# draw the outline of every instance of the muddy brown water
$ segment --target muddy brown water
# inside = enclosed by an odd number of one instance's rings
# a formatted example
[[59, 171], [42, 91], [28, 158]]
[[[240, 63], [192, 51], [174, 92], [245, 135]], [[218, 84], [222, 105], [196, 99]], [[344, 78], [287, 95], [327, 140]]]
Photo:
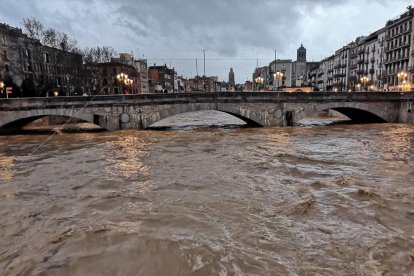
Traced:
[[377, 125], [345, 125], [318, 127], [216, 129], [203, 128], [162, 131], [126, 131], [56, 135], [34, 153], [29, 155], [48, 136], [42, 135], [0, 136], [0, 275], [414, 275], [414, 129], [412, 125], [381, 124]]

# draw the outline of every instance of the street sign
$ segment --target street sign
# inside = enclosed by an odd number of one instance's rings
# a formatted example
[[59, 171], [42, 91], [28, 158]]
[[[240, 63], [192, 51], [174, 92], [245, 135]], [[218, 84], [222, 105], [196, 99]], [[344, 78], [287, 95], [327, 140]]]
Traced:
[[8, 94], [12, 94], [12, 87], [6, 87], [6, 93]]

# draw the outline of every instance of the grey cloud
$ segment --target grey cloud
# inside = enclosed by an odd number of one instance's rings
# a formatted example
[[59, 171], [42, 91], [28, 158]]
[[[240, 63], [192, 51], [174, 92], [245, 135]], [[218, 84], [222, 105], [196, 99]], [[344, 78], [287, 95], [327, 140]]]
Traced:
[[[340, 9], [347, 5], [369, 10], [374, 6], [382, 5], [384, 14], [375, 14], [385, 22], [390, 16], [384, 12], [399, 5], [401, 13], [410, 2], [410, 0], [288, 0], [264, 0], [260, 1], [238, 0], [159, 0], [155, 1], [141, 0], [44, 0], [40, 1], [22, 0], [0, 0], [0, 5], [9, 9], [0, 11], [0, 19], [12, 25], [19, 26], [24, 17], [33, 16], [41, 20], [45, 26], [57, 28], [69, 34], [83, 46], [107, 45], [112, 46], [118, 51], [129, 51], [139, 48], [141, 55], [168, 60], [168, 58], [202, 58], [202, 49], [207, 49], [209, 57], [226, 58], [258, 58], [262, 60], [271, 59], [273, 50], [277, 48], [279, 58], [294, 58], [296, 47], [302, 42], [313, 47], [308, 52], [318, 52], [318, 57], [330, 55], [333, 47], [337, 47], [345, 40], [354, 39], [354, 33], [361, 33], [360, 26], [365, 22], [363, 18], [352, 23], [353, 31], [341, 29], [334, 33], [335, 26], [343, 26], [340, 18], [329, 18], [329, 22], [316, 25], [320, 28], [327, 24], [331, 31], [329, 39], [321, 42], [326, 36], [325, 31], [320, 29], [306, 29], [307, 23], [304, 17], [309, 16], [317, 19], [316, 9]], [[225, 78], [230, 67], [239, 68], [244, 71], [243, 80], [253, 71], [256, 62], [235, 64], [230, 61], [226, 64], [214, 65], [210, 64], [212, 73]], [[188, 62], [188, 67], [183, 62], [181, 71], [194, 72], [193, 62]], [[338, 40], [337, 45], [332, 46], [333, 41]], [[372, 29], [382, 27], [373, 25]], [[398, 15], [393, 12], [391, 16]]]

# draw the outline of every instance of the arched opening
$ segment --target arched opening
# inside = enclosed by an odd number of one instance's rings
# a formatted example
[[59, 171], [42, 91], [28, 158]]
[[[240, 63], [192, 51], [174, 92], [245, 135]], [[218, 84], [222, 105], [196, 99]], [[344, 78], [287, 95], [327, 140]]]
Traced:
[[230, 128], [253, 127], [260, 127], [261, 125], [256, 122], [252, 120], [235, 113], [225, 111], [209, 110], [202, 110], [198, 111], [186, 112], [173, 115], [156, 122], [149, 126], [148, 129], [162, 130], [167, 129], [186, 129], [209, 128]]
[[100, 126], [81, 119], [67, 116], [57, 115], [38, 115], [19, 119], [8, 123], [0, 127], [0, 134], [45, 134], [57, 131], [62, 132], [68, 133], [75, 132], [95, 132], [104, 131], [105, 129]]
[[360, 109], [355, 108], [343, 107], [338, 107], [325, 110], [312, 115], [301, 119], [297, 124], [300, 125], [321, 125], [340, 124], [349, 123], [356, 124], [379, 123], [385, 123], [386, 121], [382, 118], [368, 111]]
[[338, 107], [340, 108], [334, 108], [332, 109], [336, 111], [343, 114], [347, 117], [351, 119], [352, 123], [364, 124], [369, 123], [387, 123], [384, 119], [380, 117], [375, 114], [365, 110], [354, 108], [342, 107]]

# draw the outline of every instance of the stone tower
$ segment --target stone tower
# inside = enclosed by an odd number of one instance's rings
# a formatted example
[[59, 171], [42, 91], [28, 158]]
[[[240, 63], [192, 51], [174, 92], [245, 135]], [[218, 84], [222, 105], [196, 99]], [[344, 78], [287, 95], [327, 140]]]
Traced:
[[302, 62], [306, 62], [306, 48], [303, 47], [303, 45], [302, 43], [299, 49], [298, 47], [297, 54], [297, 61]]
[[235, 78], [233, 70], [233, 68], [230, 68], [229, 76], [229, 80], [228, 83], [233, 86], [235, 86]]

